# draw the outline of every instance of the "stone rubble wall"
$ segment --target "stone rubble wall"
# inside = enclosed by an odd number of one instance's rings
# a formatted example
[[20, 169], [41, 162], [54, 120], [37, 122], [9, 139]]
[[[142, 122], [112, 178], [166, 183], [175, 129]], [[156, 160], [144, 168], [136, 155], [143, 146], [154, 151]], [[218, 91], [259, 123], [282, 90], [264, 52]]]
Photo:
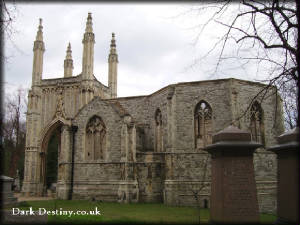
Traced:
[[[73, 80], [68, 78], [63, 85], [63, 97], [66, 117], [71, 119], [72, 125], [79, 127], [75, 135], [75, 155], [73, 199], [89, 199], [93, 198], [104, 201], [118, 201], [123, 197], [129, 202], [132, 195], [138, 202], [161, 202], [172, 205], [193, 205], [198, 204], [209, 207], [210, 183], [210, 158], [203, 150], [195, 148], [194, 131], [194, 111], [197, 103], [204, 99], [212, 108], [212, 133], [216, 133], [233, 122], [243, 130], [249, 130], [249, 118], [248, 114], [235, 121], [248, 106], [251, 100], [262, 88], [262, 84], [234, 79], [228, 79], [181, 83], [170, 85], [148, 96], [142, 96], [106, 99], [107, 90], [96, 82], [93, 91], [82, 91], [81, 86]], [[262, 148], [254, 154], [254, 161], [260, 212], [274, 212], [276, 208], [276, 195], [277, 179], [276, 175], [277, 163], [275, 155]], [[95, 115], [101, 117], [107, 129], [106, 138], [106, 147], [103, 160], [86, 160], [85, 138], [87, 122]], [[276, 95], [271, 95], [262, 102], [264, 114], [265, 142], [266, 147], [275, 143], [275, 137], [283, 131], [281, 109], [275, 115]], [[42, 81], [49, 85], [42, 88], [41, 114], [42, 128], [51, 122], [56, 112], [57, 102], [57, 95], [54, 81]], [[157, 152], [155, 141], [156, 129], [155, 114], [158, 109], [162, 112], [162, 152]], [[124, 165], [129, 176], [124, 180], [121, 175]], [[29, 160], [31, 152], [28, 152], [24, 163], [34, 163], [33, 159]], [[280, 109], [280, 97], [276, 98]], [[196, 190], [199, 202], [197, 203], [195, 196]], [[30, 117], [27, 123], [35, 119]], [[86, 81], [83, 86], [88, 87]], [[32, 100], [30, 104], [36, 104]]]

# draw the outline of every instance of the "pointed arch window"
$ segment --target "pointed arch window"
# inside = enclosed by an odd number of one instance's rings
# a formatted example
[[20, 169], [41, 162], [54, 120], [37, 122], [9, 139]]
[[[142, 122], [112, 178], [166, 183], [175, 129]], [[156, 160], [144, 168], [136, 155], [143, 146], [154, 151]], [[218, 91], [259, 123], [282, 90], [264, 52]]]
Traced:
[[196, 105], [194, 115], [194, 124], [195, 144], [195, 148], [202, 148], [211, 143], [212, 143], [212, 110], [209, 104], [206, 102], [202, 100]]
[[252, 140], [263, 144], [264, 146], [264, 130], [263, 115], [263, 111], [261, 106], [256, 100], [252, 105], [250, 111], [250, 131]]
[[155, 151], [158, 152], [162, 152], [163, 150], [163, 136], [162, 121], [162, 117], [161, 110], [158, 108], [155, 113]]
[[86, 159], [91, 160], [104, 159], [105, 150], [106, 146], [106, 127], [102, 119], [98, 116], [93, 116], [89, 121], [87, 124], [86, 129]]

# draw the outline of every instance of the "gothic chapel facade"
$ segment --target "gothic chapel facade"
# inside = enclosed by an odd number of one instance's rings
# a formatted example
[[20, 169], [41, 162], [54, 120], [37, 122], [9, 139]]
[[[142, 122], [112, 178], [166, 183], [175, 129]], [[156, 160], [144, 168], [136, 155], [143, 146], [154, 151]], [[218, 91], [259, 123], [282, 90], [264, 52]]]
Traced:
[[[33, 49], [34, 54], [33, 59], [32, 86], [28, 94], [27, 129], [25, 157], [25, 168], [22, 192], [27, 195], [43, 196], [51, 186], [56, 183], [56, 198], [61, 199], [93, 199], [105, 201], [132, 202], [160, 202], [172, 205], [196, 205], [192, 190], [204, 186], [199, 195], [202, 207], [209, 207], [210, 191], [210, 156], [202, 149], [210, 143], [212, 135], [233, 123], [242, 129], [251, 132], [253, 140], [260, 142], [265, 146], [257, 150], [254, 156], [255, 172], [260, 212], [271, 212], [276, 210], [276, 196], [277, 180], [276, 173], [277, 161], [275, 155], [264, 149], [275, 143], [275, 137], [283, 132], [282, 112], [280, 106], [274, 111], [276, 102], [280, 102], [278, 95], [272, 94], [262, 102], [258, 98], [251, 105], [245, 116], [239, 117], [248, 107], [251, 101], [264, 86], [260, 83], [234, 79], [223, 79], [171, 84], [147, 96], [117, 97], [117, 71], [118, 59], [114, 33], [111, 41], [108, 59], [108, 87], [94, 77], [94, 49], [95, 37], [92, 26], [92, 16], [89, 12], [83, 37], [82, 72], [74, 77], [71, 44], [68, 45], [64, 65], [64, 78], [42, 79], [44, 45], [41, 19]], [[49, 144], [53, 138], [57, 140], [56, 152], [50, 152]], [[48, 161], [56, 162], [57, 168], [49, 167]]]

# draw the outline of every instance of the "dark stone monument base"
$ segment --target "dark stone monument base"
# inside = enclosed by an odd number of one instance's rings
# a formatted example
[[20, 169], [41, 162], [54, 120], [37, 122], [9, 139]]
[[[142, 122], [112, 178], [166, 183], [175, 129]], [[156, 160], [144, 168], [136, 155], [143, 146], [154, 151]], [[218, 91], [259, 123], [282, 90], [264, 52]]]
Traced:
[[1, 224], [18, 224], [18, 223], [22, 224], [26, 223], [31, 224], [36, 224], [47, 223], [48, 217], [47, 215], [12, 215], [12, 210], [5, 210], [1, 211]]
[[277, 213], [278, 219], [276, 223], [279, 224], [299, 224], [299, 126], [281, 135], [277, 138], [278, 144], [267, 149], [277, 154], [278, 164], [278, 168], [277, 175], [278, 177], [277, 198], [278, 205], [277, 209]]
[[259, 222], [259, 211], [258, 206], [256, 185], [254, 172], [253, 157], [253, 151], [262, 145], [251, 141], [251, 137], [250, 133], [242, 131], [235, 127], [229, 126], [213, 136], [213, 143], [205, 148], [211, 155], [212, 166], [211, 177], [211, 202], [210, 221], [211, 223], [232, 224], [243, 223], [254, 224]]
[[275, 224], [281, 225], [296, 224], [298, 225], [299, 223], [287, 220], [282, 218], [278, 218], [275, 222]]
[[18, 204], [17, 203], [17, 198], [14, 197], [12, 190], [12, 185], [15, 179], [2, 175], [0, 177], [0, 182], [2, 185], [2, 189], [0, 193], [2, 198], [1, 206], [14, 205]]
[[13, 206], [18, 204], [17, 198], [12, 195], [14, 194], [10, 193], [2, 193], [2, 206]]
[[226, 154], [220, 152], [219, 154], [214, 155], [214, 159], [212, 161], [212, 174], [215, 174], [212, 178], [212, 192], [215, 195], [211, 195], [211, 217], [214, 218], [213, 223], [254, 223], [259, 221], [257, 197], [256, 186], [255, 182], [253, 161], [251, 154], [241, 155], [237, 154], [235, 150], [231, 151], [227, 149]]

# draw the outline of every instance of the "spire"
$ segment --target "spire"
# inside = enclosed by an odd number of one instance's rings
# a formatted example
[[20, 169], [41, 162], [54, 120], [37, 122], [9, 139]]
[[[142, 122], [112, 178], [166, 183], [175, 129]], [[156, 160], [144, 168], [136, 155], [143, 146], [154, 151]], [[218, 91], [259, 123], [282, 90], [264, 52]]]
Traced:
[[66, 55], [66, 59], [72, 59], [72, 53], [71, 46], [70, 42], [69, 42], [66, 53], [68, 53]]
[[43, 41], [43, 34], [42, 30], [43, 28], [42, 24], [42, 20], [40, 17], [39, 22], [38, 31], [36, 37], [36, 41]]
[[118, 62], [118, 58], [116, 48], [115, 34], [113, 33], [112, 32], [112, 37], [110, 47], [109, 62], [115, 61]]
[[70, 42], [69, 42], [66, 53], [66, 57], [64, 61], [64, 77], [71, 77], [73, 73], [73, 67], [74, 69], [73, 65], [72, 54], [71, 46]]
[[32, 81], [32, 86], [39, 85], [41, 81], [42, 77], [43, 65], [43, 54], [45, 50], [45, 48], [43, 40], [43, 34], [42, 30], [43, 28], [42, 24], [42, 20], [40, 17], [39, 22], [38, 30], [37, 32], [36, 39], [34, 42], [33, 50], [34, 54], [33, 58], [33, 62]]
[[112, 34], [112, 38], [110, 48], [111, 46], [111, 54], [113, 49], [114, 51], [116, 48], [115, 38], [115, 34], [113, 32]]
[[88, 13], [88, 14], [84, 36], [82, 41], [83, 45], [83, 49], [82, 68], [82, 75], [84, 79], [93, 79], [94, 56], [94, 50], [95, 36], [93, 32], [92, 25], [92, 18], [91, 13]]
[[112, 33], [112, 37], [110, 47], [110, 51], [108, 59], [109, 66], [108, 75], [108, 84], [111, 94], [112, 99], [117, 97], [117, 71], [118, 57], [116, 49], [115, 33]]
[[95, 42], [94, 39], [94, 35], [92, 25], [92, 18], [91, 13], [88, 13], [88, 15], [86, 25], [83, 41], [82, 41], [83, 43], [88, 41], [92, 41]]
[[85, 32], [88, 33], [92, 33], [93, 32], [92, 23], [92, 17], [90, 12], [89, 11], [87, 19]]

